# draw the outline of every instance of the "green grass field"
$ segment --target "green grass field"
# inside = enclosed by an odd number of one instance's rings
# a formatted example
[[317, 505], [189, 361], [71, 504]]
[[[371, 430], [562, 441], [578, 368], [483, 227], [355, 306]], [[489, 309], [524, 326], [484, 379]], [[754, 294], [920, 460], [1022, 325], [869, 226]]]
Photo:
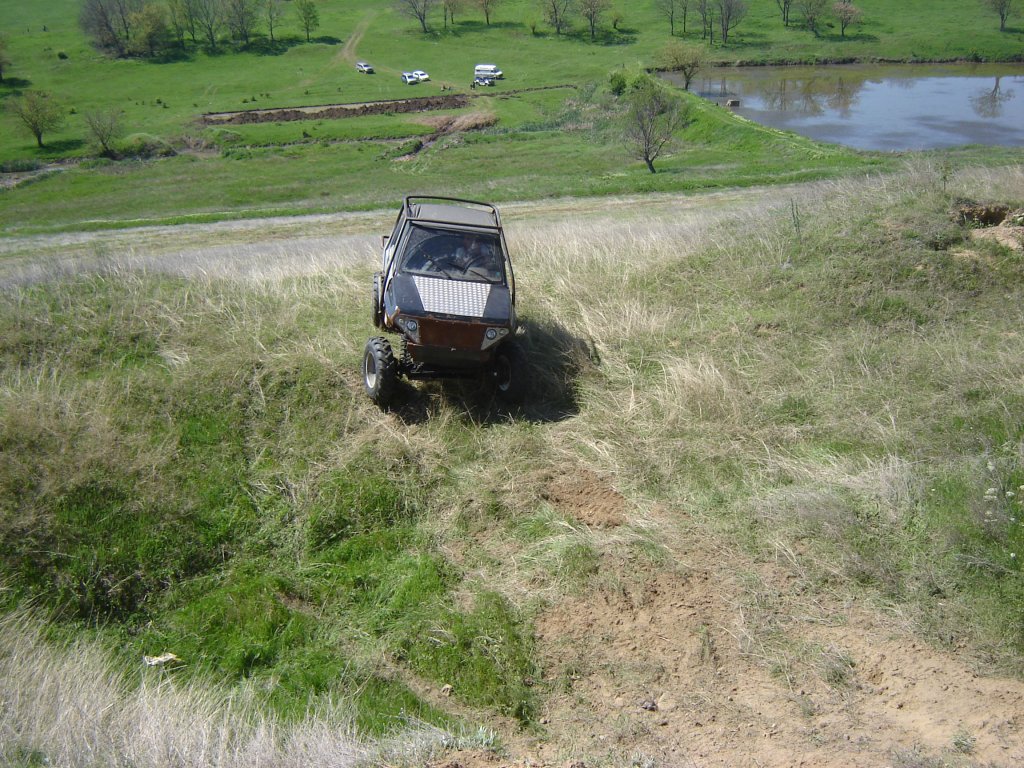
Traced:
[[[3, 15], [11, 65], [5, 69], [0, 99], [6, 102], [24, 88], [51, 91], [69, 111], [64, 127], [45, 138], [46, 148], [39, 149], [8, 110], [0, 112], [0, 163], [13, 167], [93, 156], [82, 115], [99, 108], [121, 109], [127, 134], [154, 137], [184, 153], [168, 160], [91, 165], [44, 177], [0, 196], [5, 229], [71, 227], [78, 221], [170, 220], [185, 214], [219, 217], [358, 208], [392, 203], [411, 187], [507, 199], [541, 196], [638, 192], [819, 177], [886, 161], [839, 150], [814, 148], [796, 139], [743, 130], [702, 110], [697, 124], [684, 137], [684, 149], [660, 164], [665, 176], [651, 178], [623, 150], [606, 108], [586, 112], [580, 103], [600, 96], [611, 70], [653, 67], [669, 38], [667, 24], [650, 5], [614, 9], [621, 17], [616, 32], [609, 12], [599, 39], [592, 42], [578, 19], [568, 34], [557, 36], [542, 23], [536, 5], [520, 0], [503, 3], [489, 28], [469, 10], [446, 29], [438, 15], [427, 34], [389, 8], [347, 2], [323, 3], [316, 38], [307, 44], [292, 19], [279, 32], [284, 43], [274, 55], [224, 45], [214, 54], [191, 46], [184, 57], [172, 61], [116, 60], [95, 51], [77, 27], [74, 0], [51, 0], [45, 8], [9, 3]], [[897, 13], [878, 0], [862, 3], [866, 21], [841, 40], [832, 28], [817, 37], [797, 24], [784, 28], [773, 1], [758, 0], [727, 46], [711, 46], [709, 58], [719, 62], [862, 60], [1019, 59], [1024, 49], [1018, 27], [1000, 33], [996, 21], [975, 7], [953, 2], [905, 4]], [[412, 163], [393, 162], [403, 143], [431, 132], [417, 116], [406, 115], [221, 128], [205, 127], [196, 121], [203, 112], [372, 100], [440, 93], [443, 86], [466, 92], [474, 62], [497, 60], [508, 74], [497, 90], [477, 98], [470, 109], [495, 116], [495, 127], [467, 135], [458, 147], [439, 146]], [[433, 80], [414, 87], [402, 85], [397, 74], [413, 67], [429, 70]], [[362, 76], [351, 65], [356, 57], [373, 61], [379, 74]], [[691, 17], [685, 37], [700, 41]], [[550, 90], [513, 92], [547, 86], [567, 86]]]

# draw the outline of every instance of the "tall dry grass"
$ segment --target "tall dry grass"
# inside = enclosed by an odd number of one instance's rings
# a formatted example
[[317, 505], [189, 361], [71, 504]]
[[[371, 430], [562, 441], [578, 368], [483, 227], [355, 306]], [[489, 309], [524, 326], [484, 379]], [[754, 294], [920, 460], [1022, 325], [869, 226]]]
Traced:
[[0, 619], [0, 757], [6, 765], [41, 764], [60, 766], [132, 765], [141, 768], [163, 768], [169, 766], [306, 766], [314, 764], [352, 766], [370, 763], [374, 748], [354, 736], [343, 706], [332, 712], [322, 712], [301, 724], [285, 726], [270, 719], [245, 695], [224, 696], [215, 687], [198, 682], [185, 686], [172, 683], [158, 668], [145, 668], [140, 658], [138, 670], [117, 672], [113, 658], [97, 644], [84, 639], [60, 646], [44, 639], [44, 627], [24, 614], [15, 612]]
[[303, 768], [313, 765], [353, 768], [385, 764], [399, 766], [420, 764], [448, 748], [489, 746], [495, 736], [484, 729], [453, 734], [414, 720], [395, 736], [374, 741], [359, 737], [354, 731], [350, 703], [344, 700], [312, 712], [301, 722], [280, 722], [258, 705], [252, 691], [236, 688], [229, 693], [210, 681], [176, 682], [159, 667], [147, 667], [140, 658], [137, 668], [128, 669], [97, 642], [87, 639], [55, 644], [43, 623], [20, 611], [0, 617], [0, 766], [48, 765], [64, 768], [129, 765], [135, 768], [217, 768], [275, 766]]

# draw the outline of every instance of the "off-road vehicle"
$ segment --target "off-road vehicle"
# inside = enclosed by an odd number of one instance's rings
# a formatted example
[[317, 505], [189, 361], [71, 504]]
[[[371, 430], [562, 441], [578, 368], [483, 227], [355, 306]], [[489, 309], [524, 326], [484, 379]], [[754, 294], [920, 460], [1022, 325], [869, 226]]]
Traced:
[[400, 337], [397, 355], [386, 336], [371, 337], [365, 347], [362, 368], [365, 391], [377, 405], [386, 405], [394, 395], [400, 375], [412, 380], [477, 377], [503, 399], [514, 402], [522, 397], [526, 374], [526, 356], [516, 340], [515, 281], [498, 210], [492, 204], [454, 198], [431, 196], [406, 196], [391, 234], [383, 238], [381, 271], [374, 274], [372, 292], [372, 323], [380, 330]]

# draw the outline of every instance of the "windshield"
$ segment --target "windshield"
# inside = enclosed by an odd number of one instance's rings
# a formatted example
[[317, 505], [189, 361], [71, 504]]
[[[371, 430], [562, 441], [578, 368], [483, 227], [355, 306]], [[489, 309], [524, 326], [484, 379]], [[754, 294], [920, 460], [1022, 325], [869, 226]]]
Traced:
[[400, 268], [403, 273], [476, 282], [500, 283], [504, 281], [503, 256], [499, 237], [496, 233], [440, 229], [413, 224]]

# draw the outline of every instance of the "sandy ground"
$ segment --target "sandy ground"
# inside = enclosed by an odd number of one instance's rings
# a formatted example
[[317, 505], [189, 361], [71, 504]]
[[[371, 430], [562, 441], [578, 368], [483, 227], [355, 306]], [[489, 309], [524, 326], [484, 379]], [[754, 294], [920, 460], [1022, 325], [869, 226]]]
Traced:
[[[1024, 766], [1024, 681], [980, 674], [967, 650], [953, 642], [941, 649], [924, 643], [898, 616], [849, 598], [807, 588], [793, 564], [800, 554], [780, 550], [778, 562], [754, 562], [700, 534], [674, 534], [664, 541], [671, 555], [667, 568], [606, 557], [601, 588], [587, 595], [566, 597], [539, 617], [536, 640], [548, 696], [537, 731], [528, 733], [497, 723], [507, 753], [456, 753], [436, 764], [436, 768], [477, 768], [481, 766], [802, 766], [934, 768], [941, 766]], [[130, 270], [254, 278], [375, 264], [380, 235], [389, 229], [394, 211], [372, 212], [0, 239], [0, 284], [10, 287], [85, 271]], [[547, 501], [596, 531], [614, 531], [636, 511], [609, 482], [584, 469], [553, 469], [540, 478]], [[594, 217], [628, 218], [636, 209], [635, 200], [620, 198], [581, 203], [567, 200], [503, 208], [506, 221]], [[687, 198], [645, 198], [644, 212], [670, 211], [675, 220], [704, 214], [711, 201], [722, 211], [734, 211], [767, 194], [759, 189]], [[654, 509], [649, 523], [675, 529], [686, 510]], [[752, 579], [763, 599], [750, 601]], [[763, 644], [775, 632], [784, 645]]]

